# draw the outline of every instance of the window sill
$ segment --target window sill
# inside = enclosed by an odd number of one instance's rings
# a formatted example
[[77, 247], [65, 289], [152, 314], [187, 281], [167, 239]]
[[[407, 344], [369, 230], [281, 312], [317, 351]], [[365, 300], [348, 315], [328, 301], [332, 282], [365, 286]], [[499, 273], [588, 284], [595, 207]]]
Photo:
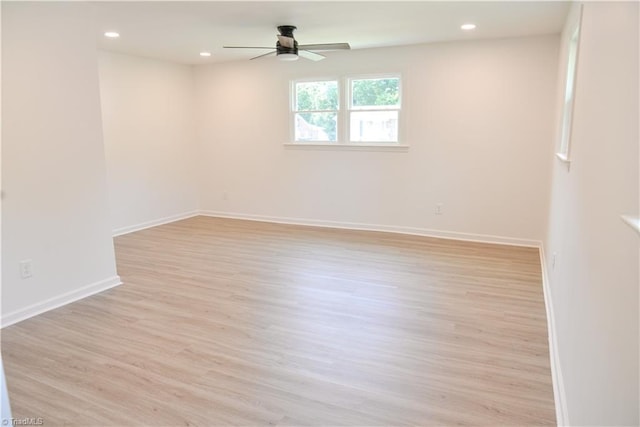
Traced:
[[640, 234], [640, 216], [626, 215], [621, 215], [621, 219], [632, 228], [639, 234]]
[[572, 162], [571, 161], [568, 157], [567, 155], [560, 153], [555, 153], [556, 157], [563, 162], [568, 164]]
[[287, 149], [318, 150], [358, 151], [372, 151], [395, 152], [408, 152], [409, 148], [409, 145], [394, 144], [341, 144], [335, 143], [331, 144], [319, 143], [285, 143], [284, 146]]

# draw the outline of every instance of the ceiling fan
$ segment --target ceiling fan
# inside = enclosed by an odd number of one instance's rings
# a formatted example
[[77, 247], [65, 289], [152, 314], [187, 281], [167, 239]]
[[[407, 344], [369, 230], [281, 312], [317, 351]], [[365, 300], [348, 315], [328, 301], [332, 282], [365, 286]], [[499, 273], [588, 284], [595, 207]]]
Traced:
[[295, 39], [293, 33], [296, 27], [292, 25], [282, 25], [277, 27], [279, 33], [277, 36], [278, 40], [275, 49], [272, 47], [233, 46], [223, 46], [223, 48], [242, 49], [268, 49], [273, 51], [251, 58], [252, 60], [274, 54], [274, 52], [279, 60], [292, 61], [297, 60], [299, 56], [315, 61], [323, 60], [326, 57], [314, 51], [341, 50], [349, 50], [351, 46], [347, 43], [337, 43], [317, 44], [299, 45]]

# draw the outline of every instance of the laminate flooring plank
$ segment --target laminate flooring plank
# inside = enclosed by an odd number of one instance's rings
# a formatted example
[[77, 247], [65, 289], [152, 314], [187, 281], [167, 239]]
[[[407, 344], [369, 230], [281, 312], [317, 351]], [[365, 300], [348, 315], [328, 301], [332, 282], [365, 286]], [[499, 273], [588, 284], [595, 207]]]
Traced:
[[2, 329], [2, 351], [14, 418], [41, 417], [46, 425], [83, 426], [331, 426], [554, 425], [555, 417], [540, 263], [538, 249], [375, 232], [331, 229], [203, 217], [197, 217], [114, 238], [117, 262], [123, 285]]

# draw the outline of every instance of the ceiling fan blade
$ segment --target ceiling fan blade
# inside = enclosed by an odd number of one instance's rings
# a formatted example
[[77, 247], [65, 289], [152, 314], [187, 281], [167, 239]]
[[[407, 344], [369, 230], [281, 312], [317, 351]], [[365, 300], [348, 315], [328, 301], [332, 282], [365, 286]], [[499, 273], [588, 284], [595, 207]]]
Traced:
[[305, 50], [347, 50], [351, 49], [349, 43], [329, 43], [325, 44], [315, 44], [299, 45], [298, 48]]
[[318, 61], [322, 60], [326, 58], [325, 56], [317, 53], [308, 51], [306, 50], [301, 50], [301, 48], [298, 52], [299, 56], [300, 56], [313, 61]]
[[260, 47], [242, 46], [223, 46], [223, 48], [240, 49], [275, 49], [272, 47]]
[[270, 52], [250, 58], [250, 60], [252, 60], [267, 56], [276, 53], [276, 50], [272, 50], [274, 51]]
[[277, 35], [279, 41], [282, 46], [293, 49], [295, 46], [295, 41], [293, 38], [285, 36], [279, 35]]

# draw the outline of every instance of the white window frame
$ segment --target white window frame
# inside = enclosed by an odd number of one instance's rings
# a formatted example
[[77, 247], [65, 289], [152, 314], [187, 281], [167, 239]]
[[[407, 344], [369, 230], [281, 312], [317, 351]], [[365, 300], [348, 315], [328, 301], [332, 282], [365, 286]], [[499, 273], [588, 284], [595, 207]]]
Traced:
[[[290, 140], [294, 144], [313, 144], [336, 145], [340, 140], [341, 125], [340, 114], [342, 105], [341, 79], [337, 77], [324, 77], [322, 78], [313, 78], [299, 79], [291, 81], [290, 86]], [[336, 113], [337, 120], [336, 127], [336, 141], [296, 141], [295, 136], [295, 120], [296, 114], [304, 112], [313, 113]], [[297, 110], [297, 92], [296, 88], [298, 83], [321, 82], [333, 82], [334, 80], [337, 84], [337, 92], [338, 100], [336, 110]]]
[[571, 32], [567, 40], [567, 53], [565, 67], [566, 70], [562, 103], [562, 111], [559, 123], [559, 131], [558, 150], [556, 155], [562, 162], [570, 163], [570, 155], [572, 136], [573, 119], [575, 99], [576, 85], [578, 73], [582, 8], [580, 8], [577, 21]]
[[[403, 77], [401, 72], [388, 72], [390, 73], [367, 74], [357, 74], [338, 77], [325, 77], [296, 79], [291, 81], [289, 89], [290, 97], [289, 119], [290, 123], [290, 142], [283, 144], [288, 148], [331, 149], [338, 149], [372, 151], [408, 151], [408, 145], [402, 143], [404, 122], [403, 117]], [[297, 83], [314, 82], [322, 82], [325, 81], [336, 81], [338, 85], [338, 100], [336, 141], [295, 141], [295, 115], [301, 111], [296, 110], [296, 87]], [[359, 142], [350, 140], [350, 111], [388, 111], [392, 109], [398, 111], [398, 142], [385, 141], [379, 142]], [[351, 84], [352, 80], [369, 79], [379, 79], [382, 78], [399, 78], [400, 103], [398, 107], [374, 109], [350, 109], [351, 101]], [[337, 110], [328, 110], [316, 112], [333, 112]]]
[[[402, 86], [402, 77], [400, 73], [387, 73], [385, 74], [375, 74], [355, 75], [349, 76], [345, 78], [345, 97], [346, 104], [344, 109], [345, 113], [344, 140], [346, 144], [355, 145], [368, 144], [398, 146], [402, 138], [401, 132], [403, 95]], [[358, 141], [353, 141], [351, 137], [351, 113], [360, 111], [398, 111], [398, 118], [397, 141], [368, 141], [364, 142]], [[375, 107], [353, 108], [352, 103], [353, 96], [352, 89], [352, 81], [360, 80], [391, 79], [389, 78], [397, 78], [399, 82], [398, 88], [399, 92], [399, 106]]]

